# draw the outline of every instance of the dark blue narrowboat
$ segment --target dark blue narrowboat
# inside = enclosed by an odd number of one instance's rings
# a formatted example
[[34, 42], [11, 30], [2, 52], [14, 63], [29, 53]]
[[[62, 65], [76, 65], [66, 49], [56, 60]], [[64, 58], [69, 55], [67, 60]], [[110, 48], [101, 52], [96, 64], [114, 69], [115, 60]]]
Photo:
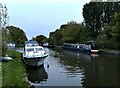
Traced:
[[78, 51], [85, 52], [94, 53], [98, 53], [99, 52], [99, 48], [94, 42], [90, 41], [84, 44], [80, 44], [78, 43], [76, 44], [68, 43], [64, 43], [62, 47], [63, 47], [63, 49], [75, 50]]

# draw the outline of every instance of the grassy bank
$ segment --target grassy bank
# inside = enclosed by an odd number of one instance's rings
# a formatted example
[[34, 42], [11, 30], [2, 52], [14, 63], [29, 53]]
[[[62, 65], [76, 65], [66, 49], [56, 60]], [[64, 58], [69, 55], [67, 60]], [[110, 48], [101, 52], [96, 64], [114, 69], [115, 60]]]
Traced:
[[25, 76], [25, 70], [24, 63], [23, 65], [20, 61], [20, 53], [13, 50], [8, 50], [7, 53], [8, 56], [12, 57], [12, 60], [7, 62], [3, 62], [2, 65], [2, 84], [3, 88], [7, 86], [13, 87], [17, 88], [15, 87], [24, 86], [26, 88], [30, 87], [29, 86], [29, 84], [24, 80]]

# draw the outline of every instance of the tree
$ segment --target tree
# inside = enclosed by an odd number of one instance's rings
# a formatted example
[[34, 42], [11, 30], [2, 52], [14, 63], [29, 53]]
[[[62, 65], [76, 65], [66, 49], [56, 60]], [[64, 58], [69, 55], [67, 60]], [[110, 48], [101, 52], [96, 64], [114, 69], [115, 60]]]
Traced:
[[114, 15], [114, 24], [116, 25], [113, 26], [112, 35], [115, 40], [118, 44], [117, 45], [118, 49], [120, 49], [120, 44], [119, 46], [120, 42], [119, 40], [120, 38], [120, 12], [116, 12]]
[[[8, 32], [6, 28], [8, 20], [7, 8], [4, 4], [4, 7], [0, 2], [0, 51], [3, 51], [2, 52], [2, 56], [6, 56], [5, 55], [7, 49], [6, 45], [7, 41], [7, 32]], [[1, 55], [1, 52], [0, 53]]]
[[99, 44], [101, 48], [106, 48], [115, 49], [119, 49], [120, 51], [120, 45], [119, 47], [120, 41], [119, 42], [120, 36], [120, 12], [114, 12], [116, 13], [112, 16], [112, 20], [111, 24], [107, 25], [107, 24], [103, 27], [99, 35], [98, 36], [97, 41]]
[[95, 36], [93, 37], [97, 37], [102, 27], [107, 24], [111, 24], [112, 20], [112, 16], [114, 13], [119, 11], [120, 7], [120, 1], [118, 2], [90, 2], [89, 4], [85, 4], [83, 8], [83, 15], [86, 25], [89, 29], [90, 30], [92, 30]]
[[74, 21], [71, 21], [66, 24], [61, 25], [60, 28], [61, 29], [57, 29], [53, 32], [51, 32], [49, 37], [50, 41], [51, 42], [57, 45], [61, 45], [66, 42], [67, 43], [82, 43], [88, 40], [88, 38], [90, 34], [88, 32], [87, 28], [82, 24], [78, 24], [78, 23]]
[[49, 42], [48, 41], [48, 40], [46, 36], [42, 35], [38, 35], [33, 39], [35, 40], [39, 43]]
[[7, 26], [8, 31], [9, 31], [7, 36], [9, 36], [8, 40], [9, 38], [8, 42], [11, 43], [15, 43], [17, 47], [22, 47], [23, 46], [25, 41], [28, 40], [24, 31], [21, 29], [17, 27], [13, 26]]

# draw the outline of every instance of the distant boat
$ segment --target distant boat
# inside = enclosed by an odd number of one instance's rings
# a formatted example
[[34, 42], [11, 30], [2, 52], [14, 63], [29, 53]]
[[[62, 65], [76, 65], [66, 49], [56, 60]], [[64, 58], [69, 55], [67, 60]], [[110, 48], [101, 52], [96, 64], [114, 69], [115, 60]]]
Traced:
[[53, 48], [54, 46], [54, 44], [52, 43], [45, 42], [44, 44], [43, 42], [43, 47]]
[[33, 46], [37, 46], [40, 45], [36, 42], [38, 41], [25, 41], [25, 43], [24, 47]]
[[96, 44], [95, 45], [93, 41], [90, 41], [85, 44], [79, 44], [78, 42], [78, 44], [64, 43], [62, 47], [65, 49], [75, 50], [83, 52], [87, 53], [85, 52], [90, 53], [98, 53], [99, 52], [99, 48]]
[[8, 43], [7, 46], [8, 49], [15, 49], [15, 45], [16, 47], [15, 43]]
[[35, 41], [29, 41], [27, 42], [26, 40], [24, 49], [23, 54], [23, 60], [25, 64], [32, 66], [39, 66], [43, 64], [44, 62], [44, 60], [48, 55], [45, 51], [43, 47], [38, 45], [39, 44]]
[[4, 57], [0, 57], [0, 61], [9, 61], [13, 59], [7, 55]]

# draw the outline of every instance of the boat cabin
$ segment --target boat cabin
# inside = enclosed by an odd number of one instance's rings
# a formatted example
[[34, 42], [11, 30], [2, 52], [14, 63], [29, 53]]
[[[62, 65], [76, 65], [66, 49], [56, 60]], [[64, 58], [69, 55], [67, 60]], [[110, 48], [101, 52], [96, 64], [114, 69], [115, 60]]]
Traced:
[[39, 44], [38, 45], [37, 41], [25, 41], [25, 47], [32, 46], [38, 46]]

